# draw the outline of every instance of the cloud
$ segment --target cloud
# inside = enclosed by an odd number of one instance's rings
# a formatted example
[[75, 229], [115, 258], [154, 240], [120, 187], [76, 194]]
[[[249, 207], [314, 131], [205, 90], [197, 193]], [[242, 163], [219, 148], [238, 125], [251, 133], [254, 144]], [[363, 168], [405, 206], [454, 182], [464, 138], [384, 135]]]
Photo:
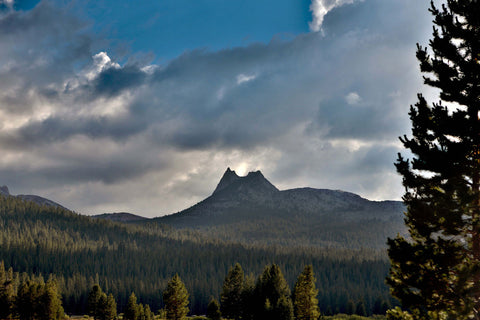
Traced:
[[354, 92], [351, 92], [345, 96], [345, 99], [349, 105], [356, 105], [360, 103], [361, 99], [361, 98], [358, 93]]
[[253, 80], [258, 76], [254, 75], [250, 75], [240, 74], [237, 77], [237, 84], [241, 84], [245, 82], [248, 82]]
[[309, 24], [310, 30], [314, 32], [317, 32], [321, 30], [324, 19], [328, 12], [329, 12], [335, 8], [348, 4], [351, 4], [357, 0], [312, 0], [310, 6], [310, 10], [312, 13], [312, 20]]
[[[337, 10], [347, 17], [333, 15], [323, 23], [331, 36], [313, 32], [285, 40], [273, 39], [269, 42], [215, 51], [201, 49], [188, 51], [169, 61], [157, 64], [147, 59], [131, 59], [117, 60], [115, 51], [105, 45], [106, 41], [91, 33], [85, 23], [74, 18], [72, 13], [45, 1], [26, 13], [13, 10], [0, 16], [0, 178], [0, 184], [7, 184], [15, 193], [35, 193], [48, 197], [78, 211], [90, 213], [125, 210], [152, 216], [180, 210], [210, 194], [227, 166], [247, 170], [259, 169], [281, 188], [305, 186], [344, 189], [375, 199], [400, 197], [401, 185], [392, 164], [399, 149], [397, 136], [408, 132], [408, 109], [421, 85], [414, 52], [419, 32], [430, 31], [429, 20], [420, 11], [416, 0], [395, 1], [371, 0], [358, 3], [358, 10], [348, 10], [348, 5]], [[324, 8], [341, 3], [323, 1]]]

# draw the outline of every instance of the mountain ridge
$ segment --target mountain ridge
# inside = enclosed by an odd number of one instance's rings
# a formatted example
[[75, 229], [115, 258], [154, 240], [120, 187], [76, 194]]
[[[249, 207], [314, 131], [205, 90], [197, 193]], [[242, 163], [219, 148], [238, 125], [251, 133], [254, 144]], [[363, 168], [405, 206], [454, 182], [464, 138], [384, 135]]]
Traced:
[[[268, 244], [289, 245], [301, 243], [305, 245], [338, 247], [346, 245], [352, 248], [368, 247], [385, 248], [386, 238], [404, 232], [403, 217], [404, 206], [402, 202], [389, 200], [383, 201], [371, 201], [353, 193], [339, 190], [302, 188], [279, 190], [265, 178], [260, 171], [251, 172], [242, 178], [228, 167], [216, 188], [209, 197], [186, 209], [170, 215], [154, 218], [150, 221], [169, 225], [176, 228], [190, 228], [202, 231], [226, 240], [234, 240], [251, 244]], [[363, 244], [362, 239], [368, 239]]]

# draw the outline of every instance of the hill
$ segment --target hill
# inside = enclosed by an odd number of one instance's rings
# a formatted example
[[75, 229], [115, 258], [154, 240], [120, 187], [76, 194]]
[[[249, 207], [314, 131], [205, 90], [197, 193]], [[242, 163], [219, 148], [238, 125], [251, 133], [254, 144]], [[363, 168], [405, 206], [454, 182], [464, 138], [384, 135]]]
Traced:
[[35, 195], [11, 195], [7, 186], [6, 187], [5, 185], [0, 187], [0, 195], [5, 196], [9, 196], [18, 198], [27, 201], [33, 202], [41, 206], [45, 206], [54, 207], [64, 208], [63, 206], [49, 199], [45, 198]]
[[98, 215], [90, 216], [93, 218], [99, 219], [108, 220], [116, 222], [129, 223], [136, 223], [144, 221], [149, 220], [148, 218], [141, 216], [129, 213], [124, 212], [121, 212], [117, 213], [106, 213]]
[[404, 204], [398, 201], [370, 201], [352, 193], [337, 190], [302, 188], [281, 191], [266, 179], [260, 171], [251, 172], [243, 178], [228, 168], [211, 196], [187, 209], [171, 215], [157, 218], [152, 221], [182, 229], [191, 228], [225, 240], [233, 240], [250, 244], [273, 244], [285, 246], [305, 246], [347, 248], [385, 248], [386, 238], [405, 231], [403, 219]]

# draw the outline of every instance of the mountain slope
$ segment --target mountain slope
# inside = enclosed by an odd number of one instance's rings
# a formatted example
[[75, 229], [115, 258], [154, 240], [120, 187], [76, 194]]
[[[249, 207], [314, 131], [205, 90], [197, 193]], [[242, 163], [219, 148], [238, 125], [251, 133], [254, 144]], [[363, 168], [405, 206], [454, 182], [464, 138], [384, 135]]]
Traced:
[[309, 246], [363, 248], [384, 248], [387, 237], [404, 232], [403, 217], [404, 205], [397, 201], [370, 201], [352, 193], [335, 190], [303, 188], [280, 191], [264, 177], [260, 171], [250, 173], [244, 177], [240, 177], [233, 171], [228, 168], [211, 196], [191, 207], [178, 213], [154, 219], [154, 221], [167, 224], [179, 228], [192, 228], [205, 231], [226, 240], [234, 240], [254, 244], [276, 244], [288, 246]]
[[49, 199], [45, 198], [35, 195], [11, 195], [7, 186], [6, 187], [5, 185], [0, 187], [0, 195], [5, 196], [9, 196], [14, 197], [27, 201], [33, 202], [41, 206], [64, 208], [63, 206]]

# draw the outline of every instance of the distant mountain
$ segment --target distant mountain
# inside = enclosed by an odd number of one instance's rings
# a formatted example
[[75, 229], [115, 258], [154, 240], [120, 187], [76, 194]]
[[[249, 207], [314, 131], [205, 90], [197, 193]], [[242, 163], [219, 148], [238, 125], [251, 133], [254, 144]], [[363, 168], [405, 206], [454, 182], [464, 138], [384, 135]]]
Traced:
[[39, 205], [44, 206], [55, 207], [66, 208], [61, 205], [49, 199], [45, 198], [35, 195], [11, 195], [7, 186], [5, 185], [0, 187], [0, 195], [6, 196], [10, 196], [22, 199], [23, 200], [33, 202]]
[[387, 237], [405, 232], [403, 218], [404, 204], [398, 201], [370, 201], [352, 193], [336, 190], [303, 188], [280, 191], [264, 177], [260, 171], [252, 172], [242, 178], [228, 168], [211, 196], [191, 207], [178, 213], [154, 219], [155, 222], [164, 223], [179, 228], [192, 228], [206, 231], [210, 234], [226, 239], [259, 244], [269, 244], [356, 248], [366, 247], [373, 248], [384, 248]]
[[148, 218], [133, 214], [124, 212], [121, 212], [117, 213], [106, 213], [98, 215], [91, 216], [92, 218], [108, 220], [116, 222], [129, 223], [135, 223], [144, 221], [149, 220]]

